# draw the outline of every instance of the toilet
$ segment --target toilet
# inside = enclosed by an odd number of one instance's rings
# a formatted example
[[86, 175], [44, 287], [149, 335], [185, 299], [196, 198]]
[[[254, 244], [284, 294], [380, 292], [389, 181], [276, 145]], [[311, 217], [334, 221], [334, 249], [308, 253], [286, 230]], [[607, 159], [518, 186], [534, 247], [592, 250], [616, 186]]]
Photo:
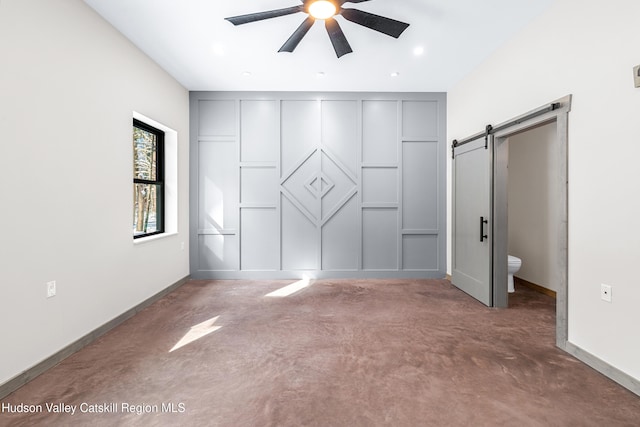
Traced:
[[511, 293], [515, 292], [514, 282], [514, 278], [513, 276], [521, 267], [522, 262], [520, 258], [508, 254], [508, 292]]

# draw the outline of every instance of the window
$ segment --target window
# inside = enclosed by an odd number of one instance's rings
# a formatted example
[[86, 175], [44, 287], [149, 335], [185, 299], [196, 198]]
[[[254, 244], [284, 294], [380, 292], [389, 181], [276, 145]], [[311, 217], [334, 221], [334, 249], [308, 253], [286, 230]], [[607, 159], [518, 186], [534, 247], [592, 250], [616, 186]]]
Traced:
[[156, 128], [134, 119], [133, 124], [133, 168], [134, 172], [133, 187], [134, 192], [133, 199], [133, 237], [138, 238], [163, 233], [164, 229], [164, 132]]

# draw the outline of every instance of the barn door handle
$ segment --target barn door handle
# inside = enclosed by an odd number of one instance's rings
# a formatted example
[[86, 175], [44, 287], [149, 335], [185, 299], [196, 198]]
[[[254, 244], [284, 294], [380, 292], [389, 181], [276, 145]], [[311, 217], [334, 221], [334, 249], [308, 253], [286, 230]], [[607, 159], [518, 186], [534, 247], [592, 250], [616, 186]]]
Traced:
[[488, 239], [488, 235], [485, 234], [484, 225], [487, 224], [488, 224], [488, 220], [481, 216], [480, 219], [480, 242], [482, 242], [485, 240], [483, 239]]

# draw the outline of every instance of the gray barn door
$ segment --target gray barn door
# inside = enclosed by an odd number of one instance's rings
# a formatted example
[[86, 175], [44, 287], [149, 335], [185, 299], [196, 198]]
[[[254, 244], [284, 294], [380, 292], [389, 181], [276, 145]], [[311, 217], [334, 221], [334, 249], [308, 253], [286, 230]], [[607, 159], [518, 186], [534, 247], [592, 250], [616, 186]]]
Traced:
[[487, 306], [492, 306], [492, 264], [491, 175], [492, 152], [488, 143], [483, 135], [454, 149], [453, 176], [453, 240], [452, 283]]

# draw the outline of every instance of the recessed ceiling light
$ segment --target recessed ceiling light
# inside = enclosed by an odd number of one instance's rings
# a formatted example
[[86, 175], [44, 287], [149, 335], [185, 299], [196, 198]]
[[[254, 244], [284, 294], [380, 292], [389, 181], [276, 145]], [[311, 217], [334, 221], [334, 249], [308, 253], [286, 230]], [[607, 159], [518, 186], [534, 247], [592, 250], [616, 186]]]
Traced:
[[401, 74], [398, 72], [393, 72], [389, 75], [392, 77], [394, 77], [394, 78], [399, 76]]
[[336, 14], [337, 10], [336, 6], [332, 2], [323, 0], [319, 0], [312, 3], [309, 7], [309, 12], [315, 19], [325, 20], [332, 17]]
[[247, 77], [252, 75], [253, 74], [249, 71], [245, 71], [241, 74], [246, 77]]
[[424, 47], [420, 46], [418, 46], [414, 48], [413, 52], [415, 56], [419, 56], [423, 54], [424, 54], [425, 50]]
[[317, 72], [316, 75], [319, 78], [324, 78], [326, 74], [324, 73], [326, 72], [319, 71], [321, 72]]

